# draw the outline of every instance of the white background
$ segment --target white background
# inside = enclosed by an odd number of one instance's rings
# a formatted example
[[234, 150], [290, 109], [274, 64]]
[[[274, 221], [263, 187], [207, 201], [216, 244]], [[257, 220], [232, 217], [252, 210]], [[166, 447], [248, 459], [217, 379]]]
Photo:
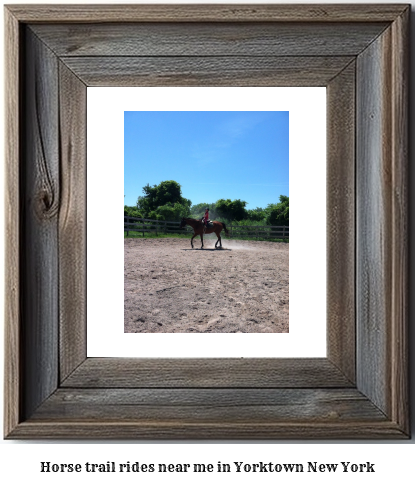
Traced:
[[[87, 253], [88, 339], [87, 353], [92, 357], [326, 357], [326, 259], [325, 236], [323, 231], [318, 239], [309, 237], [315, 235], [315, 221], [303, 211], [313, 202], [313, 208], [325, 208], [326, 181], [326, 91], [324, 87], [303, 88], [241, 87], [159, 87], [155, 88], [87, 88], [87, 135], [88, 143], [87, 196], [88, 202], [106, 202], [111, 194], [111, 205], [105, 205], [105, 238], [96, 245], [93, 237], [102, 234], [103, 220], [96, 218], [93, 204], [88, 207], [87, 225], [88, 245]], [[123, 123], [125, 110], [218, 111], [256, 110], [261, 111], [289, 111], [290, 163], [290, 253], [289, 286], [290, 303], [289, 334], [124, 334], [124, 254], [123, 223], [119, 216], [123, 206], [124, 184], [123, 158], [124, 138]], [[319, 223], [320, 230], [326, 228], [324, 216]]]
[[[312, 443], [307, 442], [207, 443], [174, 442], [158, 443], [137, 442], [125, 443], [93, 443], [0, 441], [0, 482], [21, 486], [47, 486], [73, 487], [75, 483], [85, 487], [87, 483], [96, 482], [103, 486], [111, 486], [122, 481], [123, 486], [160, 486], [165, 484], [187, 486], [229, 486], [237, 483], [242, 486], [257, 485], [274, 487], [288, 482], [294, 485], [348, 487], [352, 484], [359, 486], [370, 483], [377, 484], [407, 484], [411, 486], [414, 482], [414, 466], [415, 450], [414, 441], [404, 442], [331, 442]], [[89, 462], [102, 463], [113, 460], [120, 462], [128, 461], [185, 463], [202, 462], [209, 463], [241, 461], [254, 463], [260, 461], [286, 463], [299, 463], [311, 461], [322, 463], [339, 463], [343, 461], [362, 463], [367, 461], [375, 463], [376, 474], [304, 473], [286, 475], [278, 474], [191, 474], [187, 473], [147, 475], [99, 474], [40, 474], [39, 469], [41, 461], [82, 463]], [[410, 242], [415, 242], [413, 213], [411, 213]], [[411, 172], [410, 193], [415, 194], [414, 172]], [[412, 67], [411, 95], [414, 93], [415, 75]], [[412, 286], [409, 303], [415, 303], [415, 298]], [[411, 101], [411, 122], [414, 122], [414, 105]], [[413, 67], [415, 50], [413, 40], [411, 60]], [[414, 166], [414, 152], [412, 146], [410, 166]], [[3, 200], [0, 199], [0, 217], [3, 218]], [[412, 334], [410, 349], [415, 352], [414, 339]], [[4, 292], [0, 290], [0, 303], [2, 307]], [[415, 210], [414, 200], [411, 196], [410, 208]], [[3, 378], [3, 361], [0, 361], [0, 373]], [[411, 264], [411, 284], [413, 283], [414, 271]], [[387, 3], [376, 1], [366, 0], [365, 3]], [[0, 131], [1, 141], [4, 145], [3, 131]], [[344, 3], [331, 0], [322, 3]], [[109, 3], [104, 0], [88, 3]], [[411, 309], [411, 327], [413, 323], [413, 313]], [[412, 376], [411, 384], [414, 391], [414, 380]], [[0, 343], [0, 355], [4, 344]], [[414, 406], [412, 406], [412, 419], [414, 417]], [[412, 359], [412, 371], [414, 371], [414, 360]], [[19, 3], [11, 0], [7, 3]], [[164, 0], [163, 3], [175, 3]], [[412, 405], [415, 401], [412, 393]], [[307, 3], [303, 0], [296, 3]], [[415, 8], [414, 0], [411, 7]], [[257, 3], [267, 3], [263, 0]]]

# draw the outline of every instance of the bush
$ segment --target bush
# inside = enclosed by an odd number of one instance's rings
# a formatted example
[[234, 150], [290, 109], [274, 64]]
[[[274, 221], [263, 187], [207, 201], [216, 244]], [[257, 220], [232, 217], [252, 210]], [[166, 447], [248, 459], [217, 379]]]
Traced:
[[136, 207], [126, 206], [124, 206], [124, 216], [132, 217], [137, 218], [142, 218], [142, 214], [140, 213]]
[[280, 202], [277, 204], [269, 204], [266, 210], [267, 212], [267, 225], [283, 226], [284, 225], [289, 226], [289, 197], [281, 195], [280, 198]]
[[248, 203], [239, 199], [231, 201], [230, 199], [225, 200], [221, 199], [216, 202], [216, 210], [219, 216], [223, 218], [226, 218], [232, 221], [239, 221], [248, 218], [248, 213], [245, 207]]

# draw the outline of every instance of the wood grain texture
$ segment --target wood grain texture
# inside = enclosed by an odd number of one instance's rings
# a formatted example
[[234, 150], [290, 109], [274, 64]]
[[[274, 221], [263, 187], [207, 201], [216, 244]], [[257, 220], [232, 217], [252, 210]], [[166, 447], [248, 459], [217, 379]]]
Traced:
[[144, 388], [231, 388], [291, 388], [349, 387], [353, 385], [337, 367], [333, 366], [327, 359], [190, 359], [88, 358], [74, 373], [63, 382], [62, 386], [74, 388], [90, 387], [99, 388]]
[[392, 244], [392, 274], [391, 291], [392, 295], [391, 316], [393, 323], [391, 337], [391, 419], [403, 426], [404, 431], [410, 432], [409, 417], [409, 406], [408, 373], [409, 366], [408, 355], [409, 342], [408, 333], [408, 284], [409, 280], [408, 237], [408, 153], [409, 87], [408, 83], [409, 61], [409, 41], [408, 37], [410, 17], [410, 11], [406, 10], [391, 26], [391, 40], [393, 45], [391, 74], [392, 106], [391, 148], [392, 168], [392, 220], [391, 224]]
[[347, 23], [341, 24], [319, 23], [290, 24], [234, 23], [225, 24], [201, 23], [190, 24], [182, 23], [167, 24], [159, 23], [131, 24], [76, 24], [32, 25], [33, 30], [59, 57], [82, 56], [207, 56], [340, 56], [356, 56], [385, 30], [389, 24], [381, 23]]
[[61, 59], [69, 69], [90, 86], [326, 86], [345, 67], [354, 59], [346, 56], [334, 57], [276, 57], [272, 56], [262, 57], [256, 57], [234, 56], [231, 64], [227, 57], [109, 57], [95, 56], [93, 57], [62, 57]]
[[22, 240], [24, 244], [21, 255], [22, 277], [22, 326], [24, 390], [24, 415], [28, 417], [41, 402], [55, 390], [58, 384], [58, 340], [59, 304], [57, 271], [58, 267], [58, 250], [56, 244], [58, 237], [58, 213], [60, 197], [59, 146], [59, 91], [57, 58], [30, 31], [26, 31], [25, 36], [26, 43], [25, 74], [27, 80], [25, 96], [26, 101], [24, 143], [24, 162], [22, 168], [23, 191], [22, 206]]
[[353, 62], [328, 84], [327, 91], [327, 222], [326, 230], [327, 234], [327, 344], [328, 358], [354, 383], [356, 378], [355, 349], [356, 345], [355, 334], [356, 315], [355, 306], [355, 244], [356, 240], [355, 227], [355, 71], [355, 62]]
[[85, 267], [86, 245], [86, 133], [86, 102], [87, 90], [86, 85], [60, 62], [59, 66], [60, 148], [60, 170], [61, 174], [60, 205], [58, 225], [59, 271], [59, 315], [60, 367], [59, 372], [61, 381], [77, 367], [86, 357], [86, 271]]
[[260, 424], [268, 424], [281, 421], [303, 423], [315, 421], [323, 423], [346, 423], [352, 421], [387, 421], [386, 417], [368, 400], [354, 388], [331, 389], [255, 389], [218, 389], [214, 388], [180, 389], [128, 389], [72, 389], [62, 388], [45, 401], [31, 418], [37, 421], [87, 421], [96, 418], [102, 418], [108, 422], [144, 421], [157, 423], [170, 422], [215, 423], [221, 422], [238, 424], [253, 422]]
[[[357, 188], [358, 238], [357, 260], [358, 330], [359, 338], [357, 351], [358, 369], [358, 387], [364, 393], [389, 416], [398, 422], [404, 430], [408, 431], [407, 353], [407, 233], [407, 78], [407, 58], [406, 37], [401, 34], [408, 20], [405, 14], [358, 58], [358, 121]], [[369, 356], [366, 351], [369, 347], [373, 352]]]
[[248, 5], [244, 4], [224, 5], [207, 4], [203, 5], [43, 5], [7, 5], [8, 10], [21, 22], [34, 23], [45, 22], [49, 23], [68, 22], [96, 22], [100, 23], [117, 22], [123, 23], [136, 22], [276, 22], [362, 22], [366, 21], [379, 22], [391, 22], [408, 8], [405, 4], [320, 5], [307, 4], [291, 5]]
[[104, 439], [121, 440], [209, 440], [213, 441], [222, 440], [303, 440], [337, 440], [341, 439], [360, 440], [404, 440], [406, 437], [394, 422], [384, 420], [378, 421], [374, 420], [343, 422], [345, 423], [315, 421], [295, 422], [275, 421], [267, 423], [260, 423], [254, 419], [250, 422], [210, 422], [202, 423], [194, 422], [190, 419], [183, 421], [160, 421], [144, 420], [140, 422], [130, 421], [110, 421], [92, 419], [88, 421], [72, 422], [61, 422], [29, 420], [20, 424], [10, 435], [9, 439], [73, 439], [100, 440]]
[[[391, 340], [390, 330], [391, 316], [391, 224], [392, 226], [390, 135], [391, 111], [390, 32], [389, 30], [376, 42], [371, 44], [359, 58], [357, 64], [357, 170], [357, 329], [359, 337], [357, 351], [358, 371], [357, 382], [359, 389], [375, 402], [382, 411], [390, 415], [389, 378], [390, 373], [388, 364], [390, 360], [389, 347]], [[369, 347], [372, 353], [366, 354]]]
[[5, 148], [5, 261], [5, 348], [5, 370], [4, 393], [5, 404], [4, 411], [4, 435], [6, 435], [18, 425], [20, 418], [19, 406], [22, 401], [21, 397], [22, 381], [20, 367], [21, 350], [20, 345], [20, 330], [18, 326], [21, 318], [20, 303], [20, 226], [18, 225], [20, 214], [20, 136], [19, 101], [19, 86], [20, 80], [19, 65], [20, 51], [18, 22], [6, 10], [5, 15], [5, 45], [6, 49], [5, 68], [7, 75], [5, 79], [5, 91], [8, 95], [5, 99], [5, 109], [6, 113], [5, 132], [6, 141]]

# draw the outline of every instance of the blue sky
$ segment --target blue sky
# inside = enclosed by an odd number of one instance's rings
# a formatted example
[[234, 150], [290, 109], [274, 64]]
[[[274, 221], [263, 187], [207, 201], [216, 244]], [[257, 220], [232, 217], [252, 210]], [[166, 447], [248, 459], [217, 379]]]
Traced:
[[280, 194], [289, 196], [289, 112], [256, 112], [252, 111], [222, 112], [161, 112], [131, 112], [124, 113], [124, 204], [134, 206], [145, 184], [156, 185], [165, 180], [176, 180], [182, 187], [182, 196], [191, 200], [192, 204], [216, 202], [219, 198], [240, 199], [248, 202], [246, 208], [266, 207], [270, 203], [278, 203]]

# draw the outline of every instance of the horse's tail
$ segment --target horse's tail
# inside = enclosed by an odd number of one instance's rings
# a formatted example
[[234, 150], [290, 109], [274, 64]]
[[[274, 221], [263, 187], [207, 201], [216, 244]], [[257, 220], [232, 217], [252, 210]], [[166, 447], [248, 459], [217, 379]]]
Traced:
[[227, 237], [229, 237], [229, 232], [227, 228], [226, 227], [225, 223], [221, 222], [222, 225], [225, 231], [226, 238]]

